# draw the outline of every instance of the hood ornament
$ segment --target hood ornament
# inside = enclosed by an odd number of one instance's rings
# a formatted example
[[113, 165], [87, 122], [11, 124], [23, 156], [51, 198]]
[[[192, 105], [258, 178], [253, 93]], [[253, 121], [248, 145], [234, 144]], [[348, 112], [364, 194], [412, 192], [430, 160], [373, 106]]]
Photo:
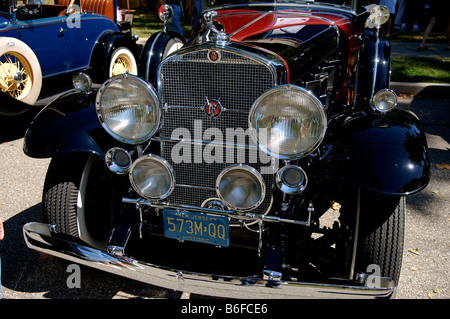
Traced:
[[230, 43], [230, 39], [228, 34], [223, 31], [218, 30], [216, 26], [214, 24], [213, 18], [218, 15], [216, 11], [208, 11], [204, 13], [203, 17], [205, 21], [207, 27], [210, 31], [214, 33], [211, 37], [211, 39], [215, 40], [216, 44], [220, 46], [224, 46]]

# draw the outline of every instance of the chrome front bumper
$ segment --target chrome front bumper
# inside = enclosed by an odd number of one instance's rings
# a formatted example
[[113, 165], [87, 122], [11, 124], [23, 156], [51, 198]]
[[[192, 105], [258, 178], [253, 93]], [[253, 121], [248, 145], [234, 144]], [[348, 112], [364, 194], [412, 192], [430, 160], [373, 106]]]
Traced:
[[147, 263], [123, 256], [113, 254], [86, 246], [66, 236], [54, 232], [52, 226], [47, 224], [33, 222], [24, 225], [23, 230], [25, 242], [29, 248], [82, 265], [88, 266], [128, 278], [164, 288], [196, 294], [230, 298], [261, 299], [281, 298], [285, 299], [292, 298], [390, 298], [394, 295], [396, 288], [392, 280], [385, 278], [381, 278], [379, 287], [374, 288], [354, 285], [352, 281], [342, 281], [342, 284], [323, 284], [302, 282], [278, 281], [249, 277], [244, 278], [187, 272], [177, 269], [170, 269]]

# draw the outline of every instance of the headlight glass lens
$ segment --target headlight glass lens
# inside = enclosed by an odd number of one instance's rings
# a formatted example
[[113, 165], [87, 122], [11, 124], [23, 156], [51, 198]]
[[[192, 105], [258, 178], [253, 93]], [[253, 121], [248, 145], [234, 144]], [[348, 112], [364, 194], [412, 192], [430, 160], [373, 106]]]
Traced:
[[260, 205], [264, 199], [265, 195], [265, 185], [262, 176], [254, 168], [241, 164], [231, 166], [223, 170], [216, 181], [216, 192], [222, 202], [228, 207], [237, 211], [246, 211], [254, 209]]
[[147, 155], [136, 160], [131, 167], [129, 175], [132, 186], [137, 193], [142, 196], [149, 199], [163, 199], [169, 196], [174, 189], [175, 181], [173, 170], [171, 166], [163, 159], [155, 155]]
[[249, 119], [250, 134], [261, 149], [270, 155], [282, 159], [294, 159], [308, 154], [314, 150], [323, 139], [326, 129], [327, 124], [326, 115], [321, 102], [309, 92], [302, 88], [292, 85], [275, 87], [267, 91], [259, 98], [255, 102], [250, 110]]
[[134, 76], [124, 74], [112, 78], [104, 83], [97, 95], [96, 108], [99, 119], [103, 126], [113, 137], [122, 142], [130, 144], [136, 144], [144, 142], [153, 136], [156, 132], [160, 124], [161, 112], [159, 100], [155, 90], [151, 85]]
[[381, 112], [387, 112], [393, 109], [397, 104], [398, 100], [397, 96], [394, 91], [387, 89], [383, 89], [374, 94], [374, 95], [372, 99], [372, 103], [373, 107], [374, 107]]

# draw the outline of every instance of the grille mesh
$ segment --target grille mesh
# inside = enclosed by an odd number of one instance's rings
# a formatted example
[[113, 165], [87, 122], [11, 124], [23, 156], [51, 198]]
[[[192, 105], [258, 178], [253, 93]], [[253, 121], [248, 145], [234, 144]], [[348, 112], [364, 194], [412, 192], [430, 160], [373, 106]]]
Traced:
[[[161, 155], [171, 164], [175, 172], [176, 186], [174, 192], [166, 199], [172, 203], [200, 206], [207, 199], [217, 197], [214, 187], [217, 176], [225, 167], [238, 163], [245, 163], [260, 171], [260, 168], [269, 166], [267, 156], [253, 148], [232, 148], [208, 144], [207, 135], [211, 140], [227, 142], [235, 134], [241, 136], [248, 128], [248, 113], [254, 101], [266, 90], [274, 85], [273, 76], [270, 69], [264, 64], [233, 52], [221, 51], [221, 58], [219, 62], [212, 62], [207, 59], [208, 50], [199, 50], [172, 58], [161, 65], [159, 91], [164, 110], [163, 115], [163, 124], [159, 134], [163, 138]], [[208, 100], [220, 101], [223, 111], [217, 118], [210, 118], [203, 109]], [[254, 212], [264, 212], [270, 204], [273, 174], [263, 174], [267, 189], [265, 201]], [[246, 133], [244, 144], [252, 144], [250, 137]], [[199, 143], [202, 139], [206, 144], [192, 144], [193, 139]], [[177, 140], [183, 138], [186, 142], [181, 143]], [[236, 143], [238, 139], [233, 139], [232, 144]], [[234, 131], [237, 127], [240, 131]]]

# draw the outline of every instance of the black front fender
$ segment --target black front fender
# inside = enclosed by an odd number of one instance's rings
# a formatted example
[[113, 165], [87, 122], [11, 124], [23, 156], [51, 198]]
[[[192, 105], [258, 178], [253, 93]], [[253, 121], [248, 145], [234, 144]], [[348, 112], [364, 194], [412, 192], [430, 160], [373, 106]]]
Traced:
[[325, 179], [329, 178], [351, 183], [376, 192], [388, 195], [407, 195], [415, 193], [423, 189], [428, 183], [430, 176], [430, 165], [425, 135], [416, 116], [406, 111], [400, 110], [394, 110], [386, 114], [372, 113], [361, 113], [339, 116], [330, 122], [328, 135], [323, 144], [322, 150], [323, 154], [322, 159]]
[[148, 39], [143, 49], [140, 57], [138, 75], [141, 78], [150, 83], [155, 87], [157, 87], [157, 71], [159, 66], [161, 62], [166, 56], [170, 48], [174, 41], [178, 41], [184, 44], [185, 40], [182, 36], [175, 32], [167, 31], [160, 31], [162, 32], [155, 33]]
[[116, 141], [106, 133], [102, 127], [97, 117], [95, 107], [95, 102], [96, 90], [89, 93], [77, 92], [73, 91], [57, 99], [44, 108], [33, 120], [25, 134], [23, 147], [25, 154], [31, 157], [38, 158], [45, 158], [72, 153], [78, 153], [82, 152], [95, 154], [103, 158], [106, 152]]
[[136, 63], [139, 61], [140, 47], [128, 32], [118, 32], [106, 31], [99, 38], [91, 56], [89, 74], [96, 83], [103, 83], [109, 76], [109, 67], [113, 53], [117, 49], [121, 47], [125, 47], [129, 49], [135, 57]]

